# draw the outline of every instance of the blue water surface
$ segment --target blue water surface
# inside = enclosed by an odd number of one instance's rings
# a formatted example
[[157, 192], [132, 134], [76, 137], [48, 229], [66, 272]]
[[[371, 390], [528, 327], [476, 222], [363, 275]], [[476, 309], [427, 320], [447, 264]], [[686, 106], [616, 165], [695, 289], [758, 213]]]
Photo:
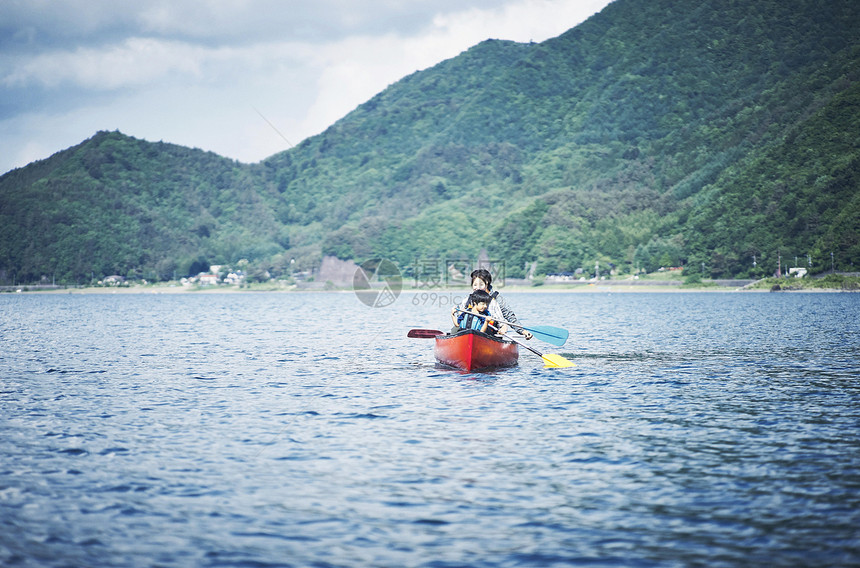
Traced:
[[415, 294], [408, 290], [391, 306], [371, 309], [350, 293], [20, 294], [0, 294], [0, 564], [7, 566], [573, 566], [860, 566], [860, 295], [843, 293], [508, 293], [508, 298], [525, 324], [564, 326], [572, 334], [563, 348], [531, 341], [537, 350], [561, 354], [577, 364], [570, 369], [545, 369], [540, 358], [522, 349], [519, 367], [473, 375], [435, 367], [431, 340], [406, 338], [409, 328], [450, 328], [449, 305], [462, 293]]

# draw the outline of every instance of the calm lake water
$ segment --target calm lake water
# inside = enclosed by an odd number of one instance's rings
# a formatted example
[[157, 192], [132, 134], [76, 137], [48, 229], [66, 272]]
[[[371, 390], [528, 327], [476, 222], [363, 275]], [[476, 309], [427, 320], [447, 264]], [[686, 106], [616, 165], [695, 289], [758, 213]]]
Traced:
[[566, 327], [572, 336], [562, 349], [531, 341], [539, 351], [562, 354], [577, 363], [570, 369], [544, 369], [540, 358], [522, 349], [518, 368], [472, 375], [435, 367], [431, 340], [406, 338], [409, 328], [448, 328], [451, 293], [423, 297], [406, 289], [392, 307], [370, 309], [350, 293], [0, 295], [0, 564], [7, 566], [571, 566], [860, 566], [860, 294], [661, 293], [507, 294], [523, 323]]

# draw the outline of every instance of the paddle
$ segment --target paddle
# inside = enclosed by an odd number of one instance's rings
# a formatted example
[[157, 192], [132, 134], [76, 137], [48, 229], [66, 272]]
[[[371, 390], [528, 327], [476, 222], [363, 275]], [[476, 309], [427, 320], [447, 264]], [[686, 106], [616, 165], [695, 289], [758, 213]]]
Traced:
[[518, 344], [541, 357], [545, 363], [545, 366], [549, 368], [566, 368], [575, 366], [574, 363], [560, 355], [556, 354], [543, 354], [528, 345], [524, 342], [511, 335], [505, 334], [505, 337]]
[[[560, 355], [554, 354], [543, 354], [511, 335], [505, 335], [506, 338], [517, 343], [541, 357], [545, 361], [546, 367], [555, 368], [563, 368], [575, 366], [575, 364]], [[444, 335], [443, 331], [428, 329], [411, 329], [406, 336], [410, 338], [434, 338], [439, 335]]]
[[444, 332], [439, 330], [425, 329], [412, 329], [407, 333], [407, 337], [412, 338], [434, 338], [439, 335], [444, 335]]
[[[535, 326], [531, 327], [520, 324], [496, 319], [492, 320], [510, 326], [516, 329], [521, 328], [529, 331], [538, 339], [559, 347], [564, 345], [569, 336], [569, 332], [565, 329], [552, 326]], [[468, 311], [458, 307], [457, 310], [464, 313]]]

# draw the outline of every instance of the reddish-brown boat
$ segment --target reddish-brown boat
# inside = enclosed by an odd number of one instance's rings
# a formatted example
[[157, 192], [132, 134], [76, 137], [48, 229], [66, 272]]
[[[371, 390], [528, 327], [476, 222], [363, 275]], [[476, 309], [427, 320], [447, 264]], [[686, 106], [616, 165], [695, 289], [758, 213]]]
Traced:
[[475, 330], [466, 330], [450, 335], [439, 335], [435, 337], [434, 355], [438, 363], [466, 371], [470, 371], [515, 366], [518, 361], [518, 347], [516, 343], [496, 337], [490, 336]]

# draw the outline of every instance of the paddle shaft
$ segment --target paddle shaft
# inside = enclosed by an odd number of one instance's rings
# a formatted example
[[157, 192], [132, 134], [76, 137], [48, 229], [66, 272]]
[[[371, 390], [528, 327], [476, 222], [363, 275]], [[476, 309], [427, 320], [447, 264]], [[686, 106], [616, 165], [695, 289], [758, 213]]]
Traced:
[[541, 357], [542, 358], [545, 356], [537, 350], [528, 345], [524, 342], [514, 337], [515, 336], [505, 334], [504, 337], [505, 337]]
[[[519, 333], [524, 329], [530, 332], [540, 339], [547, 342], [560, 347], [565, 343], [569, 335], [566, 329], [549, 326], [537, 326], [533, 327], [525, 326], [519, 323], [515, 323], [487, 316], [479, 314], [473, 314], [484, 318], [489, 317], [498, 323], [507, 325], [511, 327]], [[454, 310], [466, 313], [473, 313], [456, 306]]]
[[542, 358], [547, 367], [558, 368], [573, 367], [575, 364], [562, 356], [555, 354], [543, 354], [530, 346], [527, 345], [522, 341], [511, 335], [504, 334], [506, 338], [531, 351]]

